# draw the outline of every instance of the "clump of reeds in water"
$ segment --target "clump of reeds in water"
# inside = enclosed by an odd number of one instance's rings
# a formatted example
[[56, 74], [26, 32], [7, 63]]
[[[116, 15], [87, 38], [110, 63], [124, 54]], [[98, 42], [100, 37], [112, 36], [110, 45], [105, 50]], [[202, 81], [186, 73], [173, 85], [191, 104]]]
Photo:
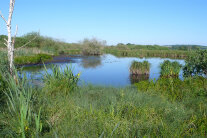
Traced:
[[167, 78], [172, 77], [178, 77], [179, 75], [180, 70], [181, 72], [182, 65], [176, 61], [172, 62], [168, 61], [170, 60], [165, 60], [161, 65], [161, 69], [160, 76], [163, 77]]
[[141, 62], [133, 61], [130, 68], [130, 73], [134, 75], [148, 75], [150, 70], [150, 65], [148, 61]]

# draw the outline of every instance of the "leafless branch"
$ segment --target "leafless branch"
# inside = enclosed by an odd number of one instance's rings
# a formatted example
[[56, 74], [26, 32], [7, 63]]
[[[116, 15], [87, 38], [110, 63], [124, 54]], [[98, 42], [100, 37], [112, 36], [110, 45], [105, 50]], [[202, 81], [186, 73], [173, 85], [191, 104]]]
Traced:
[[18, 50], [26, 46], [38, 37], [36, 36], [28, 42], [22, 46], [15, 49], [16, 50]]
[[4, 38], [4, 39], [6, 42], [7, 44], [8, 42], [8, 40]]
[[9, 46], [5, 43], [3, 44], [7, 47]]
[[0, 10], [0, 15], [5, 22], [7, 26], [7, 21], [6, 20]]
[[12, 44], [14, 45], [15, 43], [16, 38], [18, 30], [18, 25], [16, 25], [16, 30], [15, 35], [14, 35]]

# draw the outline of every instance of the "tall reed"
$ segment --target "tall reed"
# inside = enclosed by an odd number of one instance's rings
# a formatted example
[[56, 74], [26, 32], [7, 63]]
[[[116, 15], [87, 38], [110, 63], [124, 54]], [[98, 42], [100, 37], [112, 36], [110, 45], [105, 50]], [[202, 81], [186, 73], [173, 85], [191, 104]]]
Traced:
[[70, 66], [66, 66], [64, 70], [61, 67], [55, 66], [52, 67], [51, 74], [48, 70], [45, 65], [45, 70], [46, 72], [43, 79], [45, 86], [46, 90], [47, 89], [51, 91], [47, 91], [51, 94], [55, 94], [58, 90], [58, 92], [66, 93], [67, 94], [74, 90], [77, 86], [78, 81], [80, 76], [80, 73], [79, 73], [76, 75], [74, 75], [72, 71], [72, 67]]
[[148, 75], [150, 70], [150, 65], [148, 61], [141, 62], [133, 61], [130, 67], [130, 73], [134, 75], [144, 75], [142, 74]]
[[16, 79], [15, 79], [7, 73], [7, 79], [8, 89], [4, 92], [7, 97], [8, 113], [5, 117], [9, 117], [10, 119], [9, 120], [5, 120], [5, 129], [3, 130], [8, 131], [8, 129], [11, 136], [12, 134], [12, 137], [23, 137], [21, 138], [30, 137], [37, 137], [39, 136], [42, 129], [42, 126], [40, 118], [41, 114], [40, 113], [40, 109], [38, 114], [35, 113], [36, 111], [33, 104], [34, 100], [34, 90], [27, 84], [27, 80], [26, 77], [20, 78], [16, 71]]

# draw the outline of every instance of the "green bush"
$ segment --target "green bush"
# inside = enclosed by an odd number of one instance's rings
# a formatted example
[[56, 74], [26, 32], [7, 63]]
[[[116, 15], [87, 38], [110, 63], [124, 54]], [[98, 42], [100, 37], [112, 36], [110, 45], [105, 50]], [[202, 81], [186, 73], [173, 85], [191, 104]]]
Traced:
[[103, 46], [105, 46], [106, 42], [104, 41], [98, 41], [97, 39], [93, 38], [94, 39], [89, 40], [91, 39], [84, 39], [82, 43], [81, 42], [82, 47], [83, 51], [82, 49], [82, 54], [85, 55], [101, 55], [102, 53]]
[[160, 76], [163, 77], [178, 77], [180, 72], [182, 68], [182, 65], [175, 61], [173, 62], [168, 61], [170, 60], [165, 60], [161, 65], [161, 69]]
[[186, 77], [194, 75], [207, 75], [207, 50], [200, 50], [198, 51], [194, 54], [188, 57], [185, 61], [186, 63], [183, 69], [184, 76]]

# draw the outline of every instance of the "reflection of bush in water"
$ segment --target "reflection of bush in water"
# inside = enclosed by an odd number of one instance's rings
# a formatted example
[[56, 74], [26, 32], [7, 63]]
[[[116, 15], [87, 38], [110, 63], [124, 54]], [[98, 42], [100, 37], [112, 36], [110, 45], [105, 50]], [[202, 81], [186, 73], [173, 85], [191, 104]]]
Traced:
[[149, 74], [145, 75], [146, 74], [138, 75], [130, 74], [130, 80], [131, 84], [137, 83], [141, 81], [148, 80], [149, 78]]
[[102, 64], [101, 59], [100, 57], [90, 57], [86, 58], [83, 58], [81, 61], [81, 66], [83, 66], [85, 68], [96, 68], [96, 67], [101, 65]]

